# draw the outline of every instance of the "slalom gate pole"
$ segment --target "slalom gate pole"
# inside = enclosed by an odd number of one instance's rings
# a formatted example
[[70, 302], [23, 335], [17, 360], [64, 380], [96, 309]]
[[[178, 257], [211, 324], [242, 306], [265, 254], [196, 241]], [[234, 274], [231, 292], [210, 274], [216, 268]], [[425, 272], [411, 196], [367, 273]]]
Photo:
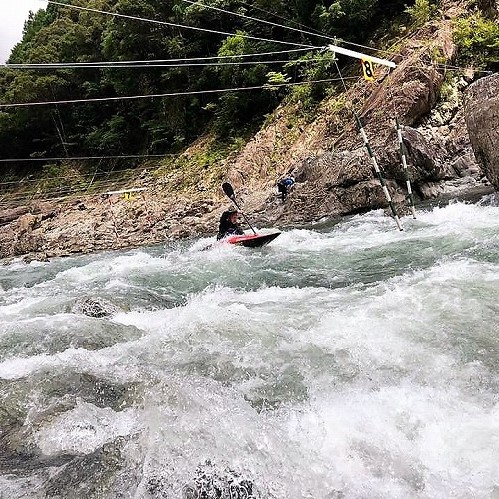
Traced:
[[373, 164], [375, 172], [379, 180], [384, 193], [392, 212], [398, 228], [401, 232], [403, 229], [400, 220], [385, 182], [376, 159], [373, 152], [366, 134], [359, 116], [353, 111], [354, 116], [358, 127], [359, 132], [361, 135], [365, 146], [368, 152]]
[[402, 138], [402, 128], [399, 123], [398, 118], [395, 117], [397, 134], [399, 142], [401, 159], [407, 187], [409, 201], [413, 217], [413, 219], [416, 219], [415, 206], [414, 200], [409, 173], [406, 159], [405, 148]]

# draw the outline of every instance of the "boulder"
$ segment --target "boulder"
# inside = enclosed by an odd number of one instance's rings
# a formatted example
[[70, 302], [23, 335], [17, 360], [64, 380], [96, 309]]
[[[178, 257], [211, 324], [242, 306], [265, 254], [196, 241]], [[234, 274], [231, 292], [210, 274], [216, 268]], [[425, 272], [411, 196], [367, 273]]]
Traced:
[[119, 307], [108, 301], [102, 298], [88, 298], [78, 300], [72, 307], [70, 312], [77, 314], [82, 314], [90, 317], [101, 318], [110, 316], [120, 311]]
[[21, 207], [12, 208], [0, 211], [0, 226], [7, 224], [15, 220], [29, 212], [29, 208], [25, 206], [19, 206]]
[[484, 174], [495, 189], [499, 191], [499, 149], [497, 145], [499, 141], [499, 73], [479, 79], [468, 88], [465, 98], [465, 117], [469, 136], [475, 157]]

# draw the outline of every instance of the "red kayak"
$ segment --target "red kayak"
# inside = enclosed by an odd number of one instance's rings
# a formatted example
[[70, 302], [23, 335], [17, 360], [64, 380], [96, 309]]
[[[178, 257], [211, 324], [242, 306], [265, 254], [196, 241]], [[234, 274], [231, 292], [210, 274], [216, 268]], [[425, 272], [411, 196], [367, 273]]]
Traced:
[[273, 232], [275, 233], [261, 234], [253, 234], [235, 235], [229, 236], [220, 241], [232, 244], [239, 245], [252, 248], [264, 246], [272, 241], [280, 235], [280, 232]]

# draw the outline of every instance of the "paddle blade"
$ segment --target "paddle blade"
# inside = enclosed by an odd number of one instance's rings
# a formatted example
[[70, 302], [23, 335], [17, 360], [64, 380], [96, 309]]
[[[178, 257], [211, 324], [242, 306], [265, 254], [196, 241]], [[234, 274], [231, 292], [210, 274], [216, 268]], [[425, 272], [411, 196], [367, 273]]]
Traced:
[[222, 184], [222, 188], [225, 194], [231, 199], [235, 198], [234, 197], [234, 192], [233, 188], [231, 184], [227, 182], [226, 182]]

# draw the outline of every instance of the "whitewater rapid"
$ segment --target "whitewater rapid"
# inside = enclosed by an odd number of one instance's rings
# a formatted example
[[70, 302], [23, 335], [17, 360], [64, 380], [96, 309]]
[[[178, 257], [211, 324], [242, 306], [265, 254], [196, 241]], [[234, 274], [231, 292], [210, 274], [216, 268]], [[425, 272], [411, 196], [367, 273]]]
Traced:
[[[76, 497], [115, 498], [237, 498], [313, 499], [352, 498], [499, 498], [499, 203], [496, 196], [488, 196], [476, 203], [458, 202], [417, 211], [417, 219], [403, 217], [404, 232], [397, 231], [393, 220], [378, 211], [304, 229], [286, 230], [266, 248], [252, 249], [222, 245], [206, 249], [212, 240], [205, 238], [122, 252], [109, 252], [28, 264], [14, 261], [0, 268], [0, 455], [0, 498]], [[89, 317], [75, 312], [74, 303], [87, 298], [107, 300], [119, 310], [104, 318]]]

